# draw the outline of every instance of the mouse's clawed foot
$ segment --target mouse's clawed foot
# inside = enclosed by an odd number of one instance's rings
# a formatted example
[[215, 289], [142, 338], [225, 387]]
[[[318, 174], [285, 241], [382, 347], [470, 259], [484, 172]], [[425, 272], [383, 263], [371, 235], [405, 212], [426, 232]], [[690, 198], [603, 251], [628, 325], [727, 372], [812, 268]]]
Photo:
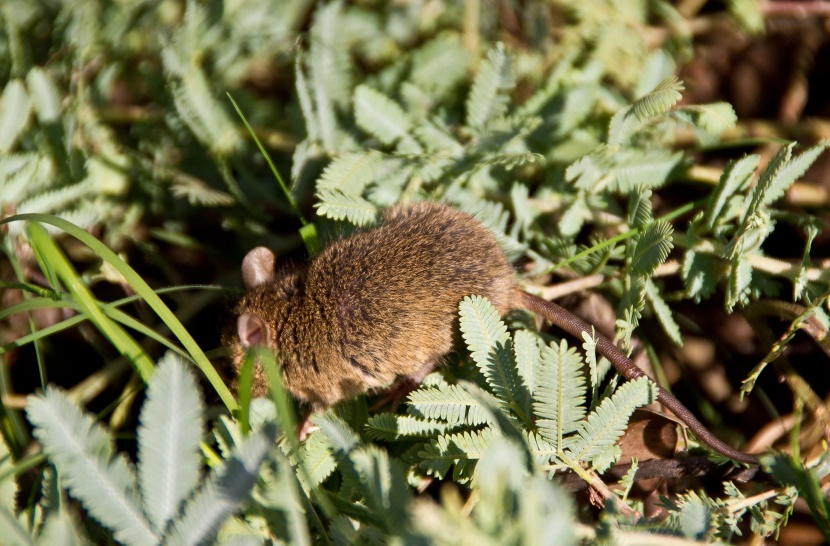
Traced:
[[313, 432], [314, 432], [320, 428], [311, 422], [310, 418], [312, 413], [309, 413], [306, 418], [301, 425], [299, 429], [298, 434], [299, 441], [305, 441], [308, 436]]

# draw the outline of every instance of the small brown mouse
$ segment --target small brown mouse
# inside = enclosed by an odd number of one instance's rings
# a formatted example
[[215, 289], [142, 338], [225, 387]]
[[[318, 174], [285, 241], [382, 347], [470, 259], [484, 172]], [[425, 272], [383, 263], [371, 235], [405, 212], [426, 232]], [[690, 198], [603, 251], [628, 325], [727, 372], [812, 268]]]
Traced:
[[[592, 334], [591, 326], [559, 306], [524, 291], [494, 234], [474, 217], [443, 204], [426, 202], [389, 209], [379, 226], [332, 243], [304, 268], [276, 270], [274, 253], [261, 246], [250, 251], [242, 263], [242, 277], [248, 290], [233, 309], [238, 325], [227, 341], [237, 370], [249, 346], [264, 345], [279, 355], [285, 383], [291, 394], [318, 411], [377, 387], [387, 386], [401, 376], [420, 382], [454, 347], [458, 321], [458, 303], [466, 296], [474, 294], [487, 297], [502, 316], [512, 309], [526, 309], [539, 314], [557, 326], [580, 339], [583, 332]], [[712, 449], [733, 460], [757, 464], [757, 458], [726, 445], [706, 429], [682, 403], [660, 387], [658, 399]], [[627, 380], [643, 377], [644, 373], [606, 338], [596, 332], [597, 348]], [[255, 395], [266, 394], [267, 382], [259, 369], [255, 378]]]

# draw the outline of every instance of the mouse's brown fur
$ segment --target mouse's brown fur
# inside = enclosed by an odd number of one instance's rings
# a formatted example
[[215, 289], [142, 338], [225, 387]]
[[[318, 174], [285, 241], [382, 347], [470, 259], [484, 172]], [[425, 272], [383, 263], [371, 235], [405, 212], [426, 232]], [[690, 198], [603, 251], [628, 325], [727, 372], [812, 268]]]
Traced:
[[[597, 351], [610, 360], [617, 370], [630, 381], [646, 375], [608, 339], [562, 307], [523, 291], [493, 233], [472, 216], [435, 202], [390, 209], [380, 226], [335, 242], [313, 259], [307, 268], [276, 275], [274, 254], [262, 247], [250, 251], [243, 263], [243, 278], [250, 291], [236, 305], [237, 331], [228, 338], [237, 369], [248, 347], [265, 344], [280, 357], [285, 385], [294, 397], [309, 403], [318, 411], [371, 389], [391, 384], [400, 375], [419, 381], [454, 347], [458, 303], [466, 296], [475, 294], [487, 297], [501, 315], [516, 307], [534, 311], [579, 339], [585, 334], [595, 336]], [[742, 462], [757, 463], [757, 457], [738, 451], [716, 438], [679, 400], [658, 386], [658, 399], [708, 445], [723, 455]], [[259, 369], [255, 378], [255, 395], [265, 394], [268, 382]]]
[[[279, 353], [287, 388], [296, 397], [321, 409], [374, 388], [390, 384], [399, 376], [421, 377], [453, 349], [458, 303], [469, 294], [485, 295], [502, 315], [512, 307], [519, 289], [513, 270], [492, 232], [471, 216], [442, 204], [421, 203], [389, 210], [380, 226], [334, 242], [312, 260], [306, 271], [291, 273], [254, 286], [237, 304], [234, 314], [256, 313], [267, 326], [268, 346]], [[246, 347], [236, 339], [231, 345], [236, 363], [240, 363]], [[258, 376], [256, 394], [264, 394], [267, 381]]]

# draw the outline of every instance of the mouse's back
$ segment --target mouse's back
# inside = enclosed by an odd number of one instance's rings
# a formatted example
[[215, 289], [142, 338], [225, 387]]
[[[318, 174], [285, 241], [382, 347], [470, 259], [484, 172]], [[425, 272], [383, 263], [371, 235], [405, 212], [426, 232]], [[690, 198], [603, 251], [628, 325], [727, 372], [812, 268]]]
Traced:
[[459, 302], [466, 296], [476, 294], [488, 297], [501, 314], [506, 312], [516, 300], [517, 285], [512, 268], [492, 232], [472, 216], [442, 204], [421, 203], [391, 209], [378, 226], [332, 243], [311, 261], [303, 279], [277, 317], [268, 326], [273, 333], [272, 349], [280, 354], [286, 384], [294, 395], [322, 408], [370, 389], [392, 383], [398, 375], [419, 376], [433, 367], [453, 348], [457, 330]]

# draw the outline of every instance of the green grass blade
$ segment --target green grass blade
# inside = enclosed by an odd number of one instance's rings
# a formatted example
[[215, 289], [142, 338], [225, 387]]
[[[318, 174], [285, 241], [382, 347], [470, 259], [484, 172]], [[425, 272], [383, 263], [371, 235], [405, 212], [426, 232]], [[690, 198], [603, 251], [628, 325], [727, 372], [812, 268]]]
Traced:
[[186, 329], [162, 300], [138, 274], [138, 273], [101, 242], [90, 234], [72, 223], [52, 215], [32, 213], [13, 216], [0, 220], [0, 225], [14, 221], [29, 221], [46, 223], [57, 227], [81, 241], [119, 272], [136, 292], [144, 299], [179, 340], [195, 361], [228, 409], [234, 411], [238, 406], [231, 393], [201, 349]]
[[51, 266], [73, 296], [81, 312], [89, 317], [90, 321], [101, 331], [127, 360], [132, 363], [144, 381], [148, 381], [154, 370], [154, 363], [141, 347], [126, 331], [103, 312], [89, 290], [79, 277], [66, 256], [49, 235], [45, 228], [37, 223], [31, 223], [26, 226], [30, 242], [38, 255]]

